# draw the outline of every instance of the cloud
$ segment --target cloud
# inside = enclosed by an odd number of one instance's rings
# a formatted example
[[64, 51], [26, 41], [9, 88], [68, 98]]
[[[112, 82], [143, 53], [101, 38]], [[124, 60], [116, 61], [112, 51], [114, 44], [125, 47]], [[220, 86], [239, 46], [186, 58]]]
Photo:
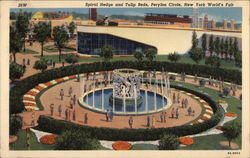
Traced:
[[143, 16], [144, 18], [145, 14], [146, 13], [142, 13], [133, 11], [128, 11], [124, 13], [124, 15], [135, 16]]
[[220, 16], [216, 16], [210, 15], [207, 13], [201, 13], [203, 14], [199, 15], [199, 18], [204, 18], [205, 14], [206, 15], [208, 16], [208, 20], [216, 19], [214, 20], [218, 21], [223, 21], [223, 18]]

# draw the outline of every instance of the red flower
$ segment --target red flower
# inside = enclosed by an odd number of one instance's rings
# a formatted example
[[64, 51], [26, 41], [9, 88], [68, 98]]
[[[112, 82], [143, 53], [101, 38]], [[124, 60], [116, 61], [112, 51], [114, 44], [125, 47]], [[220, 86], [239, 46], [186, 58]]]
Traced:
[[129, 143], [125, 141], [118, 141], [112, 144], [113, 149], [118, 150], [127, 150], [131, 149], [132, 145]]
[[183, 137], [179, 138], [180, 143], [184, 145], [188, 145], [189, 146], [193, 144], [194, 142], [193, 138], [189, 137]]
[[59, 136], [52, 134], [54, 135], [46, 135], [40, 138], [40, 142], [43, 144], [55, 144], [58, 137]]
[[234, 113], [231, 113], [227, 112], [226, 111], [225, 116], [232, 117], [234, 117], [238, 115]]

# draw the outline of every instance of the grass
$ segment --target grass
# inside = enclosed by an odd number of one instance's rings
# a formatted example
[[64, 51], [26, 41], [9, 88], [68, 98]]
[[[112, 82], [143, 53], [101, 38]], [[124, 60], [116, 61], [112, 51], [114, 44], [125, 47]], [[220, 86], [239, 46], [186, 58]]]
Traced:
[[26, 49], [24, 53], [23, 51], [19, 53], [23, 54], [38, 54], [39, 52], [28, 49]]
[[158, 146], [157, 145], [149, 144], [145, 144], [147, 143], [143, 144], [134, 144], [131, 149], [132, 150], [158, 150]]
[[[20, 130], [17, 135], [18, 135], [18, 140], [12, 144], [10, 146], [10, 150], [27, 150], [26, 141], [26, 131], [24, 130]], [[55, 146], [54, 144], [50, 145], [44, 144], [38, 142], [36, 137], [34, 133], [32, 132], [31, 131], [30, 144], [30, 149], [33, 150], [53, 150]]]
[[[56, 49], [54, 45], [46, 45], [48, 46], [44, 46], [44, 51], [51, 53], [58, 52], [58, 51], [57, 47]], [[70, 52], [75, 51], [74, 49], [64, 48], [63, 47], [62, 51]]]
[[[222, 60], [221, 63], [221, 68], [233, 69], [240, 70], [242, 69], [240, 68], [235, 66], [234, 62], [232, 61]], [[79, 57], [78, 60], [80, 62], [99, 62], [103, 60], [102, 58], [98, 57]], [[185, 55], [183, 55], [179, 61], [178, 62], [178, 63], [195, 64], [196, 64], [191, 58]], [[132, 56], [128, 56], [130, 57], [114, 57], [110, 60], [112, 61], [125, 60], [132, 61], [136, 61], [136, 59]], [[57, 63], [59, 63], [58, 55], [47, 55], [42, 58], [45, 58], [51, 60], [52, 60]], [[157, 61], [166, 61], [170, 62], [167, 57], [167, 55], [157, 55], [155, 59]], [[66, 55], [61, 55], [62, 59], [61, 62], [65, 62]], [[202, 59], [199, 64], [200, 65], [205, 65], [205, 59]], [[57, 48], [55, 51], [56, 52], [58, 52]], [[39, 55], [38, 57], [40, 58]]]
[[[179, 146], [179, 150], [230, 150], [230, 148], [225, 146], [225, 147], [220, 145], [219, 142], [223, 141], [227, 141], [227, 140], [222, 134], [218, 134], [216, 135], [212, 135], [196, 137], [192, 138], [194, 139], [194, 144], [190, 146], [180, 147]], [[236, 143], [240, 146], [238, 147], [241, 148], [241, 144], [238, 144], [236, 139]], [[235, 142], [234, 140], [233, 142]]]

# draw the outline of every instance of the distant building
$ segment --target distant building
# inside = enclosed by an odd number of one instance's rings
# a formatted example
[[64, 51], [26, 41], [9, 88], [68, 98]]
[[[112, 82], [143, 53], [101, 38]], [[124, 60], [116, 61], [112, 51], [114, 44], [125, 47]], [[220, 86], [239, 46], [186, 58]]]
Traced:
[[208, 16], [206, 14], [204, 17], [203, 24], [203, 28], [206, 29], [208, 28]]
[[97, 21], [97, 9], [95, 8], [90, 8], [89, 11], [89, 20]]
[[223, 29], [227, 29], [227, 20], [225, 18], [223, 21]]
[[230, 20], [230, 28], [231, 30], [235, 30], [235, 22], [232, 18], [232, 20]]
[[213, 19], [211, 21], [211, 28], [214, 29], [216, 28], [216, 21], [217, 20]]
[[147, 13], [144, 19], [144, 21], [145, 23], [156, 24], [173, 25], [187, 27], [191, 27], [192, 19], [188, 16], [187, 15], [179, 16], [171, 14], [159, 14], [151, 13]]
[[199, 17], [198, 28], [203, 28], [203, 20], [204, 19], [200, 18]]
[[198, 21], [199, 23], [198, 15], [198, 8], [193, 8], [193, 12], [192, 21], [192, 28], [198, 28]]

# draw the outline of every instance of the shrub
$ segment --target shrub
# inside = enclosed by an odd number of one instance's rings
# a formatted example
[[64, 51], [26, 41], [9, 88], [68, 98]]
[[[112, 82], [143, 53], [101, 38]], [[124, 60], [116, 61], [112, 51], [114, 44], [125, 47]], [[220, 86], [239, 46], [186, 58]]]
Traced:
[[34, 69], [41, 70], [43, 72], [45, 72], [43, 71], [47, 69], [47, 62], [44, 60], [38, 60], [40, 61], [36, 61], [33, 67]]
[[179, 139], [176, 135], [170, 134], [164, 134], [160, 140], [159, 141], [159, 150], [176, 150], [178, 147], [180, 143], [179, 144]]
[[99, 141], [97, 139], [93, 138], [91, 138], [88, 134], [83, 132], [79, 130], [66, 130], [61, 136], [60, 135], [56, 144], [56, 150], [92, 150], [99, 149], [100, 145]]
[[78, 62], [78, 57], [75, 57], [77, 56], [70, 54], [72, 55], [68, 55], [65, 60], [66, 62], [70, 64], [74, 64]]
[[10, 68], [9, 77], [12, 82], [16, 79], [20, 79], [23, 75], [25, 71], [25, 67], [24, 67], [21, 65], [17, 64], [13, 62], [10, 63]]
[[22, 125], [22, 121], [20, 117], [16, 116], [11, 116], [9, 122], [10, 120], [9, 133], [11, 135], [16, 135], [19, 130], [21, 129]]
[[176, 61], [180, 60], [181, 56], [176, 52], [172, 53], [171, 52], [168, 56], [168, 59], [173, 62], [178, 62]]

